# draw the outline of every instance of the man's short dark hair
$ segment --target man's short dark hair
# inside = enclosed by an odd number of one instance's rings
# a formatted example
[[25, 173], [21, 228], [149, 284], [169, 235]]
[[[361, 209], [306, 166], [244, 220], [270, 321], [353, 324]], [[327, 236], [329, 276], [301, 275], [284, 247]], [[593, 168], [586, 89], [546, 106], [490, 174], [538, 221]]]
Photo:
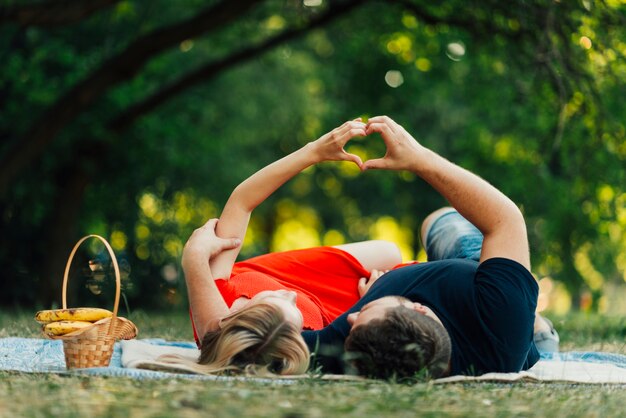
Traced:
[[357, 370], [358, 374], [369, 377], [386, 379], [393, 378], [401, 379], [414, 378], [417, 374], [426, 372], [429, 377], [436, 378], [447, 375], [451, 352], [451, 344], [449, 334], [440, 323], [429, 317], [403, 306], [386, 309], [385, 318], [376, 319], [353, 328], [345, 342], [345, 348], [349, 361]]

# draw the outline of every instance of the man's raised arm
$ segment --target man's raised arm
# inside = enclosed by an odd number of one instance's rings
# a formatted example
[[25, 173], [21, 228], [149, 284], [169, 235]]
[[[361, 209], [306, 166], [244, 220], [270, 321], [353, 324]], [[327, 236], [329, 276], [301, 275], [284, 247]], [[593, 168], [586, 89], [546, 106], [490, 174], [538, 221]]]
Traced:
[[363, 169], [381, 169], [408, 170], [421, 177], [440, 193], [457, 211], [479, 229], [484, 235], [480, 262], [496, 257], [501, 257], [515, 260], [530, 270], [529, 249], [525, 222], [519, 209], [508, 197], [487, 182], [476, 175], [456, 165], [421, 145], [401, 126], [385, 115], [369, 119], [366, 131], [368, 135], [374, 132], [380, 133], [386, 145], [387, 151], [383, 158], [366, 161], [363, 165]]

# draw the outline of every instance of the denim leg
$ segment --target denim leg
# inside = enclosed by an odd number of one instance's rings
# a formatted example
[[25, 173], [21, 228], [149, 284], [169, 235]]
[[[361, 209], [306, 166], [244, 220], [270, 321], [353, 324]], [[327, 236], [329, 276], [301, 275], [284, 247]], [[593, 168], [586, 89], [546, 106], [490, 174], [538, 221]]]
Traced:
[[548, 326], [550, 330], [544, 330], [534, 333], [534, 342], [537, 349], [540, 353], [555, 352], [559, 352], [559, 344], [560, 340], [559, 335], [554, 326], [552, 322], [546, 317], [542, 316], [541, 318]]
[[429, 261], [458, 258], [479, 261], [480, 257], [483, 239], [482, 233], [473, 225], [459, 214], [456, 210], [444, 213], [432, 223], [426, 234], [426, 250]]

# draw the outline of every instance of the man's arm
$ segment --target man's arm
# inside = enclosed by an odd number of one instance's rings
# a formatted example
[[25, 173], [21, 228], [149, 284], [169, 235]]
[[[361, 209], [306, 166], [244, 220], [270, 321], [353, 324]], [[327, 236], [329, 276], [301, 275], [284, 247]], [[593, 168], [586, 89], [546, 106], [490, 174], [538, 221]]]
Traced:
[[[339, 127], [287, 156], [265, 167], [248, 178], [233, 191], [222, 212], [216, 232], [219, 237], [235, 237], [243, 241], [252, 211], [282, 185], [307, 167], [323, 161], [352, 161], [361, 167], [362, 163], [358, 156], [346, 152], [343, 148], [352, 137], [365, 135], [365, 124], [358, 119], [344, 123]], [[225, 278], [229, 276], [240, 249], [236, 248], [229, 251], [225, 251], [211, 260], [211, 267], [215, 278]]]
[[496, 257], [501, 257], [515, 260], [530, 270], [529, 249], [525, 222], [519, 209], [508, 197], [484, 180], [472, 173], [456, 165], [421, 145], [401, 126], [386, 116], [380, 116], [369, 119], [366, 132], [370, 134], [374, 132], [380, 133], [387, 147], [387, 153], [383, 158], [366, 161], [363, 165], [363, 169], [383, 169], [408, 170], [421, 177], [440, 193], [457, 211], [479, 229], [484, 236], [480, 262]]

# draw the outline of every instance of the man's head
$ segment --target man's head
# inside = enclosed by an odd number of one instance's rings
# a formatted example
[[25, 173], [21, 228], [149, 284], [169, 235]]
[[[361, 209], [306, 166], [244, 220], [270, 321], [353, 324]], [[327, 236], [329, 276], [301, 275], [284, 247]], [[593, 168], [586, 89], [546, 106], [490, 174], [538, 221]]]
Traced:
[[377, 378], [411, 378], [417, 373], [426, 370], [431, 377], [441, 377], [447, 373], [451, 354], [451, 344], [449, 335], [437, 317], [430, 308], [402, 297], [390, 296], [373, 301], [364, 306], [361, 311], [348, 315], [348, 321], [352, 327], [345, 344], [345, 351], [360, 375]]

